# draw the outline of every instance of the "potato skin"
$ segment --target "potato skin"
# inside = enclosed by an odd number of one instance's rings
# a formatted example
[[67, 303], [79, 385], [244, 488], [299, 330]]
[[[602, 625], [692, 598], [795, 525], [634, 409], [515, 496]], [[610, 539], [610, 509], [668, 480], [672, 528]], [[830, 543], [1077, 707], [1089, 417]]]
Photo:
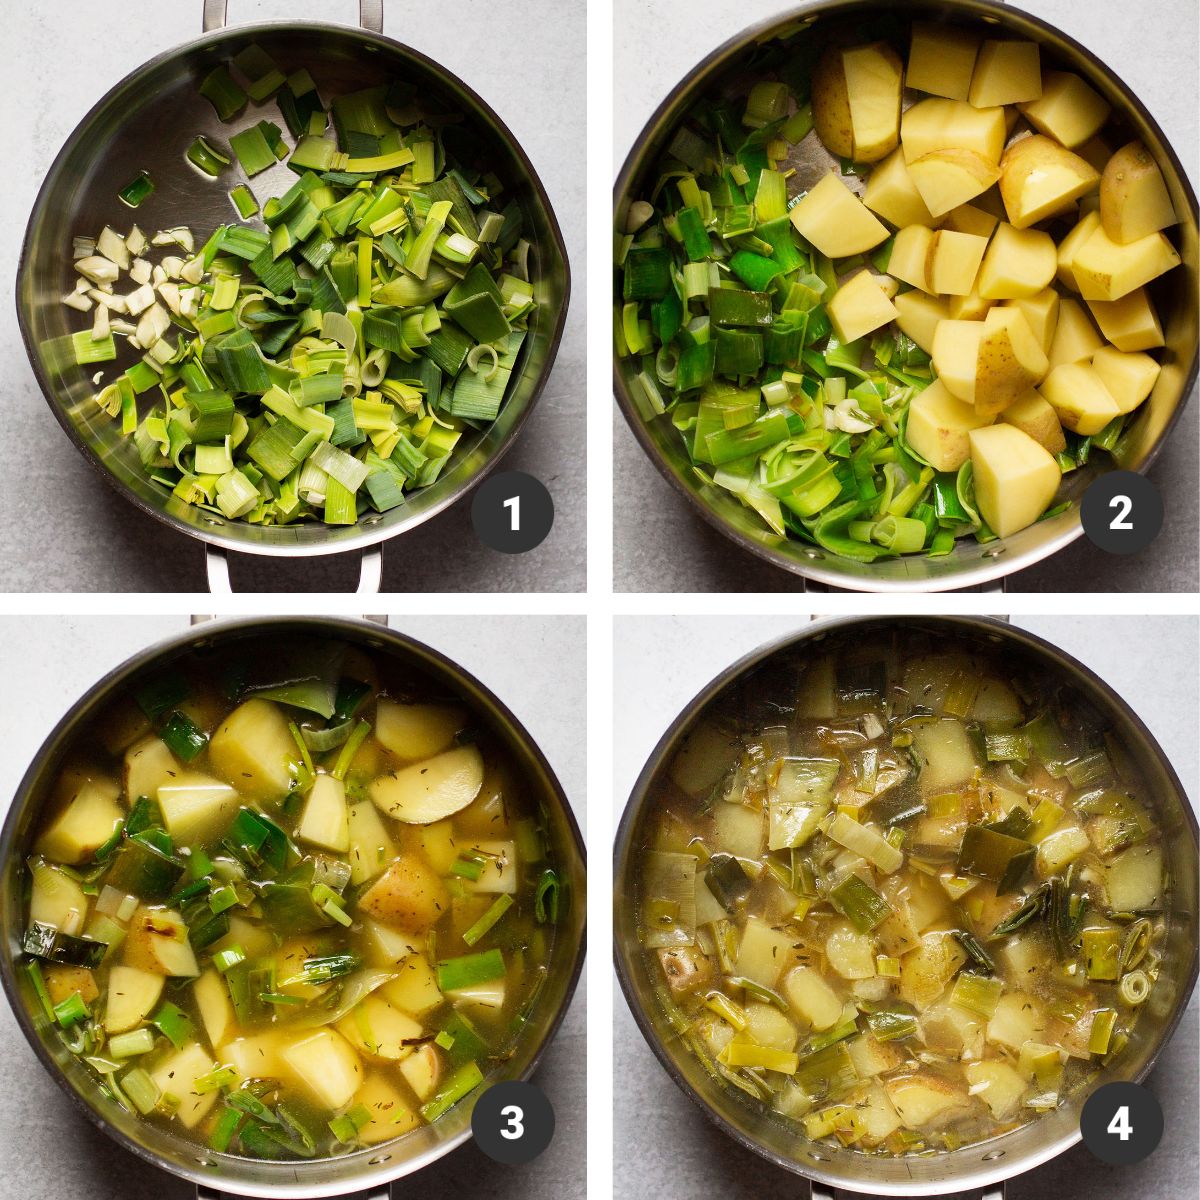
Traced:
[[853, 156], [854, 145], [850, 106], [841, 46], [834, 46], [825, 50], [818, 61], [813, 73], [811, 91], [814, 126], [820, 141], [833, 154], [848, 158]]
[[436, 923], [449, 906], [449, 895], [441, 879], [418, 854], [408, 853], [399, 857], [359, 899], [358, 906], [363, 913], [384, 924], [399, 928], [409, 933], [422, 933]]

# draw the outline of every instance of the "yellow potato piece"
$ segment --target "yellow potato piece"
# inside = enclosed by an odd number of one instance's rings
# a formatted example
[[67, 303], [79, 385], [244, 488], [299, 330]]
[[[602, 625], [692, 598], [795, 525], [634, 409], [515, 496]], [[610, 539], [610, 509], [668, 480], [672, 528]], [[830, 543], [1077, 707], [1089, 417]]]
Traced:
[[1082, 306], [1075, 299], [1063, 298], [1060, 303], [1058, 318], [1048, 355], [1048, 366], [1051, 371], [1059, 365], [1090, 360], [1092, 356], [1104, 343]]
[[1095, 230], [1102, 226], [1098, 212], [1089, 212], [1082, 215], [1079, 221], [1058, 245], [1057, 252], [1058, 261], [1056, 273], [1058, 281], [1075, 292], [1079, 292], [1074, 273], [1074, 259], [1079, 249], [1087, 240]]
[[301, 841], [338, 853], [346, 853], [350, 847], [350, 834], [344, 782], [328, 774], [320, 774], [316, 778], [309, 792], [296, 834]]
[[214, 734], [209, 745], [209, 758], [214, 770], [243, 795], [257, 799], [280, 800], [288, 794], [292, 783], [291, 762], [298, 752], [285, 718], [277, 705], [265, 699], [255, 698], [242, 704], [229, 715]]
[[1160, 372], [1160, 364], [1149, 355], [1141, 352], [1124, 352], [1111, 346], [1105, 346], [1098, 350], [1091, 361], [1093, 367], [1122, 414], [1132, 412], [1150, 395]]
[[905, 111], [901, 119], [901, 144], [906, 162], [910, 163], [937, 150], [968, 150], [980, 156], [990, 165], [999, 165], [1007, 136], [1005, 114], [1002, 108], [980, 109], [958, 100], [935, 98], [920, 101]]
[[967, 100], [980, 41], [977, 35], [961, 28], [926, 22], [914, 22], [905, 77], [907, 87], [934, 95], [963, 101]]
[[973, 204], [964, 204], [953, 210], [945, 216], [942, 225], [943, 229], [972, 234], [989, 239], [998, 224], [998, 217]]
[[452, 743], [456, 734], [466, 726], [468, 719], [465, 710], [454, 706], [423, 704], [404, 704], [381, 699], [377, 706], [375, 736], [384, 747], [406, 762], [428, 758], [448, 748]]
[[421, 1124], [421, 1120], [393, 1085], [379, 1073], [368, 1076], [354, 1098], [355, 1103], [365, 1107], [371, 1118], [363, 1128], [358, 1131], [358, 1137], [365, 1145], [373, 1145], [390, 1140], [416, 1128]]
[[954, 396], [968, 403], [974, 403], [978, 354], [984, 331], [984, 321], [942, 320], [935, 330], [931, 352], [932, 362], [938, 377]]
[[1180, 256], [1162, 232], [1151, 233], [1126, 245], [1113, 241], [1101, 226], [1093, 231], [1075, 253], [1072, 268], [1080, 294], [1087, 300], [1115, 301], [1180, 264]]
[[993, 414], [1001, 411], [1020, 397], [1045, 374], [1048, 367], [1047, 357], [1021, 311], [1014, 308], [997, 307], [990, 310], [984, 320], [984, 332], [979, 345], [974, 401], [977, 410], [985, 414]]
[[348, 1103], [363, 1083], [363, 1067], [358, 1055], [344, 1037], [335, 1030], [323, 1028], [303, 1037], [282, 1050], [282, 1057], [317, 1103], [328, 1109], [336, 1109]]
[[842, 258], [865, 252], [888, 238], [888, 228], [874, 216], [837, 176], [831, 173], [825, 176], [811, 191], [792, 207], [789, 215], [796, 230], [820, 252], [832, 258]]
[[837, 336], [843, 343], [855, 340], [887, 324], [896, 316], [896, 310], [879, 279], [865, 268], [841, 286], [827, 305], [827, 312]]
[[909, 163], [909, 174], [930, 212], [937, 217], [957, 207], [986, 191], [999, 177], [1000, 171], [980, 155], [970, 150], [955, 148], [933, 151]]
[[884, 41], [849, 49], [842, 52], [843, 70], [848, 96], [853, 142], [853, 158], [860, 162], [876, 162], [894, 150], [898, 144], [903, 65], [895, 50]]
[[949, 317], [946, 301], [917, 291], [898, 294], [893, 302], [897, 311], [896, 322], [899, 328], [928, 354], [932, 352], [935, 331], [939, 323]]
[[379, 776], [369, 785], [368, 792], [380, 811], [396, 820], [412, 824], [429, 824], [451, 816], [472, 802], [479, 793], [483, 780], [483, 760], [477, 746], [467, 745], [454, 748], [436, 756], [403, 768], [395, 773]]
[[1042, 84], [1039, 48], [1035, 42], [1012, 40], [985, 40], [979, 49], [972, 77], [968, 99], [973, 106], [981, 108], [1014, 104], [1036, 100], [1042, 95]]
[[928, 249], [927, 277], [929, 285], [928, 290], [937, 295], [967, 296], [971, 293], [987, 246], [987, 238], [976, 234], [942, 229], [932, 235]]
[[36, 843], [37, 851], [53, 861], [65, 864], [75, 864], [91, 858], [96, 850], [109, 839], [123, 813], [117, 801], [119, 790], [114, 783], [104, 780], [89, 780], [81, 784], [62, 813], [41, 834]]
[[849, 96], [845, 75], [842, 51], [837, 47], [830, 47], [823, 52], [813, 69], [811, 81], [811, 98], [814, 128], [822, 144], [834, 155], [845, 158], [853, 158], [854, 145]]
[[1036, 389], [1031, 389], [1028, 393], [1005, 409], [1000, 419], [1022, 431], [1053, 455], [1062, 452], [1066, 446], [1065, 436], [1055, 410]]
[[1061, 480], [1061, 473], [1054, 459], [1046, 449], [1013, 425], [1001, 422], [972, 432], [970, 438], [976, 498], [981, 516], [998, 536], [1005, 537], [1033, 524], [1052, 503]]
[[894, 241], [891, 255], [888, 264], [888, 272], [894, 277], [926, 292], [934, 290], [930, 286], [927, 270], [929, 254], [934, 235], [932, 230], [922, 225], [911, 225], [898, 231]]
[[1089, 436], [1097, 433], [1120, 413], [1120, 409], [1094, 367], [1086, 363], [1066, 363], [1054, 368], [1043, 381], [1040, 389], [1043, 395], [1054, 408], [1064, 426], [1083, 436]]
[[1019, 230], [1003, 221], [998, 227], [987, 250], [980, 273], [978, 288], [980, 296], [987, 299], [1014, 299], [1033, 296], [1047, 287], [1055, 277], [1058, 261], [1055, 243], [1048, 233], [1032, 229]]
[[1046, 288], [1031, 296], [1012, 299], [1007, 305], [1021, 309], [1043, 349], [1048, 353], [1053, 340], [1059, 314], [1060, 298], [1057, 292], [1051, 288]]
[[940, 472], [957, 471], [970, 455], [969, 434], [971, 430], [991, 424], [993, 417], [978, 414], [975, 407], [955, 397], [939, 378], [912, 399], [909, 407], [906, 438], [913, 450]]
[[1162, 347], [1164, 343], [1162, 327], [1152, 302], [1144, 287], [1135, 289], [1116, 301], [1087, 301], [1088, 307], [1103, 336], [1118, 349], [1124, 351], [1139, 351]]
[[897, 228], [913, 225], [933, 226], [937, 221], [929, 212], [909, 175], [902, 150], [896, 149], [871, 170], [862, 196], [863, 204]]
[[982, 321], [993, 305], [992, 301], [983, 299], [979, 296], [978, 291], [973, 288], [971, 292], [964, 296], [952, 296], [948, 298], [948, 314], [951, 319], [960, 320]]
[[1018, 107], [1027, 120], [1041, 133], [1053, 138], [1062, 146], [1075, 150], [1095, 136], [1107, 121], [1111, 109], [1107, 102], [1075, 73], [1050, 70], [1043, 74], [1041, 96], [1036, 100], [1020, 103]]
[[1023, 138], [1009, 146], [1000, 162], [1000, 189], [1010, 223], [1020, 230], [1068, 208], [1071, 203], [1096, 187], [1099, 182], [1098, 172], [1083, 159], [1045, 136], [1039, 134]]
[[200, 1093], [195, 1090], [196, 1080], [215, 1069], [216, 1064], [198, 1043], [192, 1042], [162, 1062], [151, 1074], [152, 1079], [162, 1093], [175, 1096], [180, 1102], [173, 1119], [179, 1121], [186, 1129], [192, 1129], [201, 1121], [218, 1101], [220, 1094], [218, 1090]]
[[196, 771], [180, 769], [174, 778], [161, 784], [158, 789], [157, 797], [167, 830], [178, 845], [206, 842], [223, 833], [235, 816], [240, 804], [238, 792], [230, 785]]
[[1105, 166], [1100, 183], [1100, 215], [1105, 233], [1116, 243], [1127, 244], [1176, 224], [1178, 220], [1162, 174], [1154, 158], [1142, 143], [1135, 141], [1124, 146], [1115, 153]]

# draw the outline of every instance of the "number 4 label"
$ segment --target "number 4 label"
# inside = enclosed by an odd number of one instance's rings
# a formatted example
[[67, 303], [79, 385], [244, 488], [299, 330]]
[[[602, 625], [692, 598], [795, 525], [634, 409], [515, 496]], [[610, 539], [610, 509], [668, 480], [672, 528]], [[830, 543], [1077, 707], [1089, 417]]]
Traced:
[[1118, 1136], [1122, 1142], [1128, 1141], [1133, 1134], [1133, 1128], [1129, 1119], [1129, 1106], [1121, 1105], [1117, 1109], [1107, 1127], [1107, 1132]]

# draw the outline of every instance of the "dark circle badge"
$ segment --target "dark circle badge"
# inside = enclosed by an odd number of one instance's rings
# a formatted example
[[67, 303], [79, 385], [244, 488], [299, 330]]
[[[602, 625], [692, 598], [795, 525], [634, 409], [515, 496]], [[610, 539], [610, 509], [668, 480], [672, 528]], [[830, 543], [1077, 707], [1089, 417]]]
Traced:
[[1083, 1141], [1093, 1155], [1109, 1165], [1132, 1165], [1145, 1159], [1156, 1149], [1162, 1137], [1164, 1122], [1162, 1110], [1156, 1098], [1146, 1087], [1130, 1082], [1116, 1082], [1102, 1085], [1087, 1100], [1082, 1111], [1080, 1125]]
[[479, 1148], [493, 1160], [510, 1165], [530, 1163], [547, 1148], [554, 1134], [555, 1118], [552, 1106], [540, 1088], [527, 1082], [507, 1081], [493, 1085], [483, 1092], [476, 1102], [472, 1116], [472, 1133]]
[[1161, 496], [1155, 485], [1145, 477], [1130, 471], [1115, 471], [1101, 476], [1089, 486], [1083, 497], [1081, 508], [1081, 518], [1085, 533], [1094, 544], [1110, 553], [1124, 555], [1136, 553], [1146, 548], [1158, 534], [1163, 524], [1164, 510]]
[[477, 536], [492, 549], [511, 554], [528, 552], [541, 544], [550, 532], [554, 518], [553, 500], [547, 488], [537, 479], [527, 473], [512, 471], [491, 475], [474, 493], [471, 510], [472, 520]]

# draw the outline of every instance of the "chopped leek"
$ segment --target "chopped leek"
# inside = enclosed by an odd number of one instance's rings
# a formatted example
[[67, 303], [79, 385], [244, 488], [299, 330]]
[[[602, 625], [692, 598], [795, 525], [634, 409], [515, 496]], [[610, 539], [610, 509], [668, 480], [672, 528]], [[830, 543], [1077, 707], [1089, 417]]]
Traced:
[[155, 189], [155, 185], [148, 172], [143, 170], [128, 184], [118, 193], [118, 199], [131, 208], [136, 208], [150, 196]]

